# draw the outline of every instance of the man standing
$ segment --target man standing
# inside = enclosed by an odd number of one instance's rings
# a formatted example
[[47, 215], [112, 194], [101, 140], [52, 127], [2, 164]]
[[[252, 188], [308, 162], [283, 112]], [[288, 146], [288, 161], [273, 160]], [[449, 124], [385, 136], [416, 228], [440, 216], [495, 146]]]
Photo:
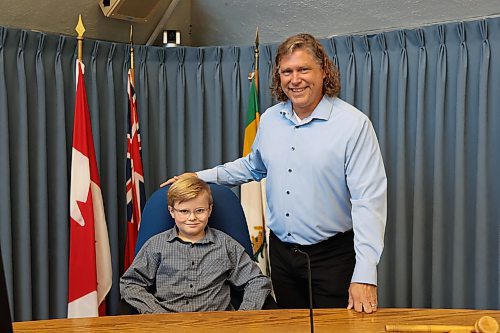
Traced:
[[[273, 93], [280, 102], [263, 113], [252, 150], [247, 156], [214, 168], [195, 173], [204, 180], [225, 185], [237, 185], [253, 180], [259, 181], [267, 176], [267, 224], [271, 231], [270, 244], [271, 277], [278, 306], [286, 308], [308, 308], [307, 268], [305, 256], [299, 255], [297, 249], [307, 253], [311, 261], [313, 299], [314, 307], [345, 307], [360, 312], [370, 313], [377, 310], [377, 266], [382, 252], [386, 218], [387, 184], [383, 162], [375, 133], [370, 121], [361, 111], [337, 97], [340, 90], [339, 73], [319, 42], [310, 34], [298, 34], [287, 39], [278, 47], [273, 76]], [[177, 176], [168, 180], [165, 185], [176, 181]]]

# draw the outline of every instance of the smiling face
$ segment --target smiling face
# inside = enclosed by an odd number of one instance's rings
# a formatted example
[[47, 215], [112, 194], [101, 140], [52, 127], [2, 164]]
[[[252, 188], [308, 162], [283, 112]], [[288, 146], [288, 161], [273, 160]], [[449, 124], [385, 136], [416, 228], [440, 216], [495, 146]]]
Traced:
[[290, 100], [297, 115], [302, 119], [308, 116], [312, 113], [323, 97], [323, 82], [325, 74], [321, 66], [315, 60], [312, 54], [306, 49], [301, 48], [283, 56], [280, 61], [279, 68], [280, 81], [282, 90]]
[[169, 211], [179, 231], [178, 235], [183, 241], [195, 242], [201, 240], [205, 235], [205, 228], [207, 225], [212, 209], [212, 205], [210, 204], [209, 195], [205, 192], [201, 192], [199, 195], [192, 199], [174, 203], [173, 206], [168, 206]]

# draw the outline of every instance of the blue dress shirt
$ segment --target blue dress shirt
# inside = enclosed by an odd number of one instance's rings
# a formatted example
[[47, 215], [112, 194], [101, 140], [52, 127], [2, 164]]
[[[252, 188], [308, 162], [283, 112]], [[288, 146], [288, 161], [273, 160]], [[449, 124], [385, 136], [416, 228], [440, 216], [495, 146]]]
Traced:
[[206, 181], [227, 185], [237, 185], [253, 180], [259, 181], [267, 176], [266, 190], [267, 200], [266, 224], [281, 241], [306, 245], [315, 244], [331, 237], [338, 233], [353, 229], [356, 258], [356, 264], [351, 282], [377, 284], [377, 266], [382, 252], [387, 210], [387, 180], [377, 138], [370, 120], [358, 109], [338, 98], [324, 96], [312, 114], [299, 123], [293, 112], [291, 101], [279, 103], [268, 109], [263, 113], [251, 152], [247, 156], [214, 168], [197, 172], [198, 176]]

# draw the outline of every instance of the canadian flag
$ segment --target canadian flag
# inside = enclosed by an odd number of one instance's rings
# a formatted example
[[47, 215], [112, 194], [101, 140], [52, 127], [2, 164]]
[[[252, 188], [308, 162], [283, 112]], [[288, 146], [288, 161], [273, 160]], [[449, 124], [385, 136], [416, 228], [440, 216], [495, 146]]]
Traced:
[[78, 59], [76, 65], [76, 94], [71, 169], [70, 200], [70, 244], [69, 267], [68, 314], [68, 318], [91, 317], [99, 316], [99, 306], [104, 304], [105, 297], [111, 288], [112, 280], [111, 257], [98, 171], [93, 141], [90, 118], [84, 81], [84, 64]]

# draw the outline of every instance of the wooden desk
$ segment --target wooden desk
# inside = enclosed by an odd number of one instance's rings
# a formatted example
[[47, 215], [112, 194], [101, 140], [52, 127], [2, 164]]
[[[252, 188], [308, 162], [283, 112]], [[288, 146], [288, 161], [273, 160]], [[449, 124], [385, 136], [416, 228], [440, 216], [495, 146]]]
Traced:
[[[59, 319], [14, 323], [14, 332], [49, 333], [82, 332], [142, 332], [146, 333], [157, 332], [234, 332], [238, 333], [257, 332], [285, 333], [302, 332], [310, 332], [308, 310], [268, 310], [260, 311], [214, 312], [116, 316], [76, 319]], [[395, 309], [381, 309], [375, 314], [360, 314], [351, 310], [339, 309], [316, 309], [314, 313], [315, 332], [364, 332], [368, 333], [385, 332], [385, 325], [399, 323], [424, 324], [473, 325], [476, 320], [485, 315], [493, 316], [500, 323], [500, 311], [487, 310]]]

